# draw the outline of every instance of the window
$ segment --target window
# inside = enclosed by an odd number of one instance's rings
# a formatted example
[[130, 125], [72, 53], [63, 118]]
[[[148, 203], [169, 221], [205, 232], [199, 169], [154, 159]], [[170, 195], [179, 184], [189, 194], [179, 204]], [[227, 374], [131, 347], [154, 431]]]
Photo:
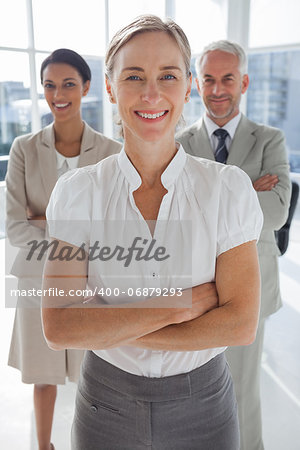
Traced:
[[300, 172], [300, 134], [298, 114], [298, 106], [300, 95], [300, 50], [293, 51], [272, 51], [261, 53], [254, 53], [249, 56], [249, 70], [250, 84], [248, 92], [247, 105], [247, 114], [249, 118], [255, 121], [277, 127], [283, 130], [285, 134], [291, 169], [294, 172]]
[[109, 0], [108, 5], [109, 3], [109, 39], [121, 28], [126, 25], [131, 21], [138, 16], [142, 14], [153, 14], [164, 18], [165, 12], [165, 2], [161, 0], [128, 0], [124, 1], [116, 0]]
[[[0, 45], [4, 47], [13, 47], [26, 48], [28, 45], [28, 30], [27, 21], [26, 4], [26, 0], [11, 0], [2, 2], [0, 16]], [[1, 66], [2, 69], [2, 63]]]
[[249, 47], [264, 47], [300, 43], [300, 29], [299, 25], [300, 9], [300, 4], [299, 0], [251, 0], [250, 20], [249, 43]]
[[[28, 55], [24, 53], [4, 51], [0, 51], [1, 70], [0, 73], [0, 156], [9, 154], [10, 145], [15, 137], [27, 133], [31, 131], [31, 103], [30, 93], [29, 70]], [[4, 162], [0, 167], [0, 173], [4, 170]], [[3, 172], [1, 175], [1, 179], [3, 179]]]
[[[134, 0], [87, 0], [83, 2], [70, 0], [11, 0], [0, 7], [0, 62], [1, 66], [0, 81], [0, 181], [4, 175], [10, 146], [15, 136], [36, 130], [52, 121], [51, 113], [43, 97], [43, 92], [39, 79], [39, 70], [42, 60], [54, 49], [64, 47], [73, 49], [82, 55], [91, 67], [92, 79], [90, 92], [82, 103], [83, 118], [93, 127], [109, 136], [116, 132], [116, 127], [111, 125], [113, 108], [106, 99], [103, 75], [104, 58], [107, 37], [111, 38], [118, 29], [140, 14], [149, 13], [163, 17], [167, 15], [173, 17], [185, 31], [190, 41], [193, 55], [198, 55], [209, 42], [227, 37], [227, 15], [231, 0]], [[295, 99], [299, 96], [300, 74], [300, 28], [297, 23], [300, 12], [299, 0], [251, 0], [249, 27], [249, 45], [250, 49], [249, 68], [251, 81], [247, 99], [248, 103], [247, 114], [254, 120], [282, 128], [286, 135], [292, 170], [300, 172], [300, 139]], [[194, 82], [190, 102], [185, 106], [184, 115], [187, 126], [200, 118], [204, 110]], [[293, 48], [273, 48], [279, 45], [289, 45]], [[192, 59], [192, 71], [195, 78], [194, 59]]]
[[[188, 38], [191, 46], [192, 54], [196, 55], [200, 53], [206, 45], [213, 41], [226, 38], [227, 12], [226, 7], [224, 10], [224, 2], [211, 0], [199, 0], [196, 2], [193, 0], [175, 0], [175, 21], [182, 27]], [[194, 56], [191, 62], [191, 69], [193, 77], [193, 84], [189, 103], [185, 105], [183, 113], [186, 125], [190, 125], [199, 119], [204, 114], [204, 108], [196, 87], [195, 80], [196, 75], [195, 68], [195, 61], [196, 57]]]
[[90, 55], [103, 55], [105, 51], [105, 8], [104, 0], [86, 0], [82, 1], [66, 0], [50, 0], [32, 0], [33, 12], [33, 20], [35, 39], [35, 47], [39, 50], [45, 50], [50, 52], [58, 48], [69, 48], [81, 54]]
[[185, 103], [183, 115], [186, 127], [190, 125], [195, 122], [203, 115], [205, 110], [200, 96], [199, 96], [196, 85], [195, 80], [196, 75], [195, 64], [196, 57], [192, 57], [191, 64], [191, 70], [193, 78], [192, 88], [189, 103]]
[[196, 54], [202, 51], [203, 47], [213, 41], [221, 39], [226, 39], [227, 11], [222, 1], [218, 0], [199, 0], [196, 2], [193, 0], [176, 0], [175, 5], [175, 19], [177, 22], [183, 29], [189, 40], [193, 54]]

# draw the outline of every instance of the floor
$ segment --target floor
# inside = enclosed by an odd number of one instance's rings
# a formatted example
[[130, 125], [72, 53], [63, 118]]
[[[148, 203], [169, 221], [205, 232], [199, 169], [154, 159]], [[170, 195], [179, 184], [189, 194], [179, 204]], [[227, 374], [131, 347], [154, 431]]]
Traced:
[[[300, 257], [300, 217], [296, 218], [291, 233], [291, 242], [287, 253], [280, 259], [281, 287], [284, 305], [279, 312], [269, 318], [267, 322], [262, 368], [261, 372], [263, 420], [265, 450], [300, 450]], [[0, 450], [37, 450], [32, 400], [32, 385], [21, 384], [19, 372], [7, 366], [6, 364], [14, 313], [13, 309], [5, 308], [3, 301], [0, 307], [0, 425]], [[75, 385], [70, 383], [65, 386], [59, 387], [55, 415], [52, 440], [55, 444], [57, 450], [70, 450], [69, 437], [74, 405]], [[4, 255], [4, 239], [0, 243], [0, 255]], [[0, 266], [0, 279], [3, 280], [3, 260]], [[4, 296], [4, 287], [2, 281], [1, 286], [2, 299]]]

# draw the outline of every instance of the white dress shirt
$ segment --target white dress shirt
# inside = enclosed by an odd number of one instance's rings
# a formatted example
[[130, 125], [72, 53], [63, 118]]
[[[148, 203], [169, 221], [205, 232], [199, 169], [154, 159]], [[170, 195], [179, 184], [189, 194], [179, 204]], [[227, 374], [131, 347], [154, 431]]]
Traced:
[[[88, 287], [93, 287], [117, 288], [124, 293], [129, 287], [133, 290], [152, 287], [185, 288], [215, 280], [215, 259], [222, 253], [245, 242], [258, 239], [263, 222], [263, 218], [256, 194], [247, 175], [237, 167], [225, 165], [187, 155], [181, 146], [161, 176], [162, 183], [168, 192], [162, 199], [153, 237], [160, 245], [164, 245], [171, 257], [162, 262], [156, 260], [133, 262], [126, 269], [123, 261], [111, 262], [96, 260], [89, 263]], [[110, 243], [113, 235], [117, 244], [132, 242], [133, 236], [142, 236], [150, 241], [152, 237], [146, 222], [135, 204], [133, 193], [141, 184], [141, 178], [123, 149], [120, 154], [111, 156], [95, 165], [78, 169], [62, 176], [53, 190], [46, 213], [51, 236], [79, 247], [84, 243], [88, 246], [97, 240], [103, 245]], [[129, 373], [151, 377], [162, 377], [188, 372], [204, 364], [218, 354], [224, 351], [225, 347], [183, 352], [169, 351], [157, 351], [126, 346], [93, 352], [99, 357]], [[114, 305], [130, 301], [129, 295], [110, 295], [103, 297], [103, 302]], [[135, 295], [132, 301], [139, 301], [142, 297]]]
[[212, 120], [205, 113], [204, 117], [204, 121], [208, 134], [212, 148], [215, 154], [219, 142], [218, 138], [213, 134], [217, 129], [222, 128], [228, 132], [228, 136], [226, 137], [225, 142], [228, 153], [230, 153], [230, 146], [241, 118], [241, 111], [237, 115], [222, 127], [220, 127]]

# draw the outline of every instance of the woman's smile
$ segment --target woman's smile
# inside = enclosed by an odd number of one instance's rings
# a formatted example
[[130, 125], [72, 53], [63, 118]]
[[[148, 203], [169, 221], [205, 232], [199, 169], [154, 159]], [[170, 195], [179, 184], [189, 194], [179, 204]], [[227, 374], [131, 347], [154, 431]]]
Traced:
[[161, 121], [165, 118], [169, 111], [167, 110], [154, 111], [150, 110], [138, 110], [134, 112], [140, 119], [146, 122], [152, 122], [150, 123]]
[[142, 140], [149, 143], [168, 141], [172, 153], [174, 149], [174, 133], [184, 105], [186, 96], [189, 95], [191, 80], [187, 75], [183, 56], [175, 40], [163, 32], [148, 33], [140, 34], [131, 39], [117, 54], [115, 60], [113, 76], [107, 79], [107, 88], [118, 108], [121, 117], [124, 135], [127, 139], [127, 144], [129, 137], [138, 142]]
[[61, 122], [75, 118], [80, 120], [80, 112], [82, 97], [88, 93], [89, 86], [89, 82], [83, 83], [82, 77], [75, 68], [68, 64], [64, 63], [50, 63], [45, 69], [43, 75], [44, 76], [43, 83], [45, 98], [55, 119]]
[[52, 103], [54, 108], [55, 108], [56, 111], [65, 111], [70, 105], [71, 107], [71, 102], [67, 102], [69, 103]]

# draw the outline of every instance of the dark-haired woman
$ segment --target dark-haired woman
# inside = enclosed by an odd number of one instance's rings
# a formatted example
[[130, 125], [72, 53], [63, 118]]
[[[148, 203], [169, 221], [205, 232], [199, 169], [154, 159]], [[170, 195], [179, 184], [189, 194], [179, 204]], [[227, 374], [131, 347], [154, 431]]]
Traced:
[[[7, 233], [11, 244], [20, 248], [12, 270], [13, 274], [19, 278], [19, 289], [41, 289], [42, 264], [35, 268], [32, 261], [26, 261], [25, 255], [27, 243], [34, 239], [40, 241], [45, 238], [45, 211], [53, 188], [58, 178], [68, 170], [94, 163], [120, 150], [120, 144], [105, 137], [88, 126], [81, 118], [81, 100], [89, 91], [91, 79], [90, 68], [84, 59], [74, 51], [67, 49], [58, 49], [45, 59], [41, 67], [41, 79], [46, 99], [54, 118], [54, 123], [37, 133], [23, 136], [16, 139], [11, 148], [6, 180], [7, 190]], [[45, 341], [42, 329], [40, 314], [40, 297], [22, 299], [22, 303], [16, 311], [8, 364], [20, 370], [23, 383], [34, 383], [34, 403], [39, 450], [54, 449], [50, 441], [53, 416], [57, 389], [56, 384], [64, 384], [67, 376], [72, 381], [77, 381], [81, 360], [84, 353], [80, 350], [66, 350], [58, 352], [49, 349]]]

